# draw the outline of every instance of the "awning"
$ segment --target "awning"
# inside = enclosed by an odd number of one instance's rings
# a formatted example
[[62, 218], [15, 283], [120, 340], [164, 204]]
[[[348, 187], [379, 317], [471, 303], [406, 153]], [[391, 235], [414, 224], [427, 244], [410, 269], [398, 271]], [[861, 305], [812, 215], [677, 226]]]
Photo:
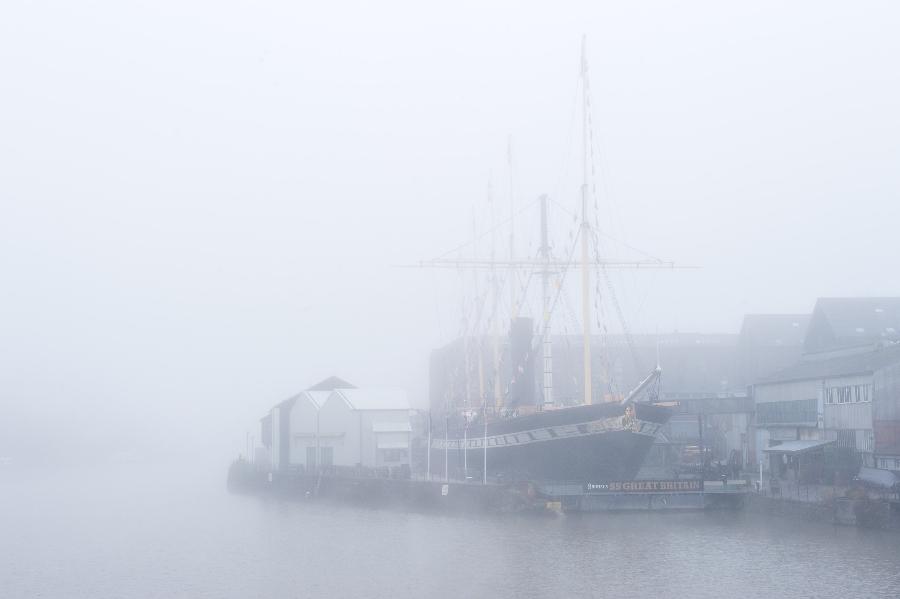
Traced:
[[391, 450], [396, 449], [408, 449], [409, 447], [408, 443], [392, 442], [380, 442], [380, 440], [377, 444], [377, 449], [387, 449]]
[[402, 432], [407, 433], [412, 431], [410, 423], [408, 422], [374, 422], [372, 425], [373, 432], [378, 433], [398, 433]]
[[797, 440], [793, 441], [786, 441], [778, 445], [765, 448], [761, 451], [769, 453], [797, 455], [819, 449], [835, 442], [828, 440]]
[[856, 478], [861, 481], [872, 485], [889, 489], [900, 483], [900, 478], [894, 473], [888, 470], [866, 467], [862, 467], [859, 472]]

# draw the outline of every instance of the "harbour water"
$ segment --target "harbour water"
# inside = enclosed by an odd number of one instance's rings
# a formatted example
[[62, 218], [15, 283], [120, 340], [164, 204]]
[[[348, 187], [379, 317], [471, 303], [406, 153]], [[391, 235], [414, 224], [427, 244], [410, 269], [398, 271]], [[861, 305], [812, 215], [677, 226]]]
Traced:
[[379, 511], [229, 494], [224, 490], [224, 469], [131, 466], [58, 472], [0, 471], [0, 596], [9, 599], [22, 597], [103, 598], [207, 597], [212, 598], [315, 597], [568, 597], [585, 596], [646, 597], [900, 597], [900, 538], [898, 534], [766, 518], [745, 512], [623, 513], [544, 517], [490, 515], [471, 517]]

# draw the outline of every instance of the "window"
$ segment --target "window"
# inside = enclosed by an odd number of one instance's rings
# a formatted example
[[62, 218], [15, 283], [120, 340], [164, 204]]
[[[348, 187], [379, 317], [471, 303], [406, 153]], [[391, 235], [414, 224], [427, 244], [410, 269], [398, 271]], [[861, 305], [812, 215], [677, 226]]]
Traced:
[[852, 403], [865, 403], [870, 401], [870, 385], [865, 384], [863, 385], [854, 385], [835, 387], [827, 387], [825, 390], [825, 403], [829, 405]]
[[762, 403], [757, 404], [757, 423], [762, 424], [801, 423], [814, 423], [818, 421], [817, 399], [808, 399], [809, 400], [786, 401]]
[[315, 469], [316, 465], [316, 447], [306, 447], [306, 465], [307, 469]]
[[836, 431], [836, 446], [843, 448], [853, 449], [857, 447], [856, 438], [856, 430], [846, 430], [842, 429]]

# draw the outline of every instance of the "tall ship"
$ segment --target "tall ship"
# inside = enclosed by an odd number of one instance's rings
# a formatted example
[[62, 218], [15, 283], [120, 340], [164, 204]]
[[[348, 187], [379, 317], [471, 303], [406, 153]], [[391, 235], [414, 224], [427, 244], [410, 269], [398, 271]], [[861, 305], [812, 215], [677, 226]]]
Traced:
[[[655, 258], [625, 262], [602, 259], [596, 206], [590, 90], [586, 49], [583, 41], [580, 74], [583, 160], [578, 213], [570, 212], [578, 227], [572, 231], [564, 256], [557, 256], [549, 239], [548, 214], [553, 202], [546, 194], [538, 198], [540, 242], [536, 255], [526, 258], [516, 256], [514, 187], [510, 184], [509, 243], [508, 259], [498, 259], [496, 246], [497, 218], [490, 223], [491, 246], [490, 257], [466, 256], [443, 257], [425, 262], [419, 266], [455, 269], [471, 277], [477, 296], [464, 309], [462, 332], [453, 357], [432, 355], [431, 390], [427, 447], [427, 474], [433, 479], [510, 482], [515, 481], [599, 483], [634, 479], [660, 430], [671, 417], [671, 408], [656, 404], [661, 371], [658, 363], [627, 391], [617, 389], [607, 368], [594, 373], [592, 314], [601, 315], [597, 303], [601, 282], [610, 284], [609, 270], [623, 268], [672, 268], [672, 264]], [[553, 324], [567, 278], [576, 272], [580, 280], [581, 361], [577, 393], [561, 393], [554, 387]], [[526, 294], [540, 281], [540, 319], [525, 318]], [[508, 290], [508, 318], [501, 318], [499, 306]], [[617, 316], [624, 318], [610, 286]], [[496, 204], [489, 186], [489, 201], [495, 216]], [[508, 338], [501, 342], [501, 328], [507, 328]], [[629, 339], [628, 329], [622, 322], [624, 337]], [[512, 179], [511, 148], [508, 154]]]

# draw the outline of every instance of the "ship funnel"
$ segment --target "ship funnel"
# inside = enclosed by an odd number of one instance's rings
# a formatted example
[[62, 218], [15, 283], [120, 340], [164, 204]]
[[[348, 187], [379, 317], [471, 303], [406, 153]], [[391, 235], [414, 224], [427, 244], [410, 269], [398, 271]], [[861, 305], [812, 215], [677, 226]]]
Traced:
[[509, 391], [507, 407], [514, 409], [521, 406], [534, 406], [536, 401], [535, 390], [534, 355], [532, 346], [533, 328], [533, 322], [532, 318], [518, 317], [512, 320], [509, 334], [510, 344], [510, 366]]

